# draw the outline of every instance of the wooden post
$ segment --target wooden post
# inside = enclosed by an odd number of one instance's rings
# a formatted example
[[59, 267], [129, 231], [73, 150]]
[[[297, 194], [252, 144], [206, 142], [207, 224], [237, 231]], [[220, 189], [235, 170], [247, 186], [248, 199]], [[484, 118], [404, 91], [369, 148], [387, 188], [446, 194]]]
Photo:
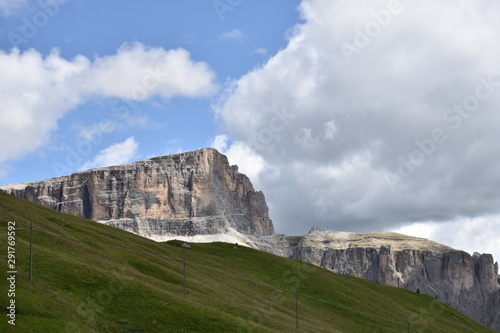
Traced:
[[183, 294], [184, 292], [184, 297], [186, 297], [186, 259], [184, 256], [183, 260], [184, 266], [183, 274], [184, 278], [184, 289]]
[[299, 328], [299, 324], [298, 309], [298, 291], [296, 288], [296, 294], [295, 292], [296, 300], [296, 326], [297, 330]]
[[29, 281], [32, 281], [32, 273], [33, 255], [32, 257], [33, 251], [33, 224], [31, 221], [30, 228], [30, 252], [29, 271]]

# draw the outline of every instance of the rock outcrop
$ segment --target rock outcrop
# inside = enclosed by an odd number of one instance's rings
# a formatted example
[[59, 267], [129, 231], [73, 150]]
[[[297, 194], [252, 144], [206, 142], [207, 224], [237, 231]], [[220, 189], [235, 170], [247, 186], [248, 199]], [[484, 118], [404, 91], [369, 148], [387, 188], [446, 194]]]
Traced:
[[125, 165], [101, 168], [37, 182], [7, 185], [0, 188], [9, 193], [56, 210], [104, 223], [127, 230], [158, 240], [167, 240], [175, 237], [190, 240], [196, 237], [208, 237], [208, 240], [224, 240], [234, 242], [250, 242], [245, 235], [274, 235], [273, 223], [269, 218], [268, 209], [263, 193], [255, 191], [248, 177], [238, 172], [238, 166], [230, 166], [226, 157], [213, 148], [207, 148], [190, 152], [150, 159]]
[[404, 288], [429, 294], [485, 325], [500, 332], [500, 278], [498, 274], [498, 263], [494, 263], [491, 254], [469, 254], [426, 239], [418, 238], [390, 232], [380, 232], [368, 234], [338, 232], [313, 229], [308, 235], [300, 237], [287, 237], [292, 250], [291, 258], [312, 263], [337, 273], [348, 274], [386, 285]]

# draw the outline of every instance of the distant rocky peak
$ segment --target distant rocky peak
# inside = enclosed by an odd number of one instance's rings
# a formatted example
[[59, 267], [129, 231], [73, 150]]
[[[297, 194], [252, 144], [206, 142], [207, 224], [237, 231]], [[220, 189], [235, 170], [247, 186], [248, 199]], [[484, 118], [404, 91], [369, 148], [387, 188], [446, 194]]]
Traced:
[[312, 228], [306, 236], [286, 237], [292, 252], [291, 258], [311, 263], [337, 273], [346, 274], [366, 279], [381, 284], [404, 288], [429, 294], [476, 320], [500, 332], [500, 282], [498, 262], [494, 263], [492, 255], [475, 253], [471, 255], [465, 252], [422, 238], [414, 237], [392, 232], [357, 233], [349, 232], [342, 232]]
[[312, 246], [317, 247], [342, 249], [355, 247], [364, 248], [379, 248], [383, 246], [391, 249], [397, 251], [408, 249], [426, 251], [432, 251], [438, 253], [450, 251], [454, 249], [445, 245], [423, 238], [414, 237], [392, 232], [381, 231], [372, 233], [343, 232], [331, 230], [325, 230], [314, 227], [312, 227], [307, 235], [301, 237], [300, 242], [300, 246]]

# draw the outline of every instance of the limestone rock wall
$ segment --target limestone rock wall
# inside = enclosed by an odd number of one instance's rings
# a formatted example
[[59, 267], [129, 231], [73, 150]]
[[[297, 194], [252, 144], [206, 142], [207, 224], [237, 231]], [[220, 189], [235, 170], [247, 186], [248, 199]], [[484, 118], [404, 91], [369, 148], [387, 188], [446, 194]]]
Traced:
[[207, 148], [190, 152], [155, 158], [125, 165], [95, 169], [37, 182], [2, 186], [0, 189], [17, 196], [66, 213], [139, 231], [165, 233], [180, 235], [210, 234], [223, 233], [232, 228], [243, 234], [262, 235], [273, 235], [274, 231], [263, 193], [255, 191], [248, 177], [238, 172], [237, 166], [230, 166], [226, 157], [213, 148]]
[[326, 232], [313, 232], [303, 237], [290, 239], [293, 259], [309, 262], [337, 273], [352, 275], [385, 285], [404, 288], [438, 297], [440, 300], [479, 322], [500, 332], [500, 278], [498, 274], [498, 263], [494, 263], [493, 258], [490, 254], [470, 254], [423, 239], [391, 233], [357, 234]]

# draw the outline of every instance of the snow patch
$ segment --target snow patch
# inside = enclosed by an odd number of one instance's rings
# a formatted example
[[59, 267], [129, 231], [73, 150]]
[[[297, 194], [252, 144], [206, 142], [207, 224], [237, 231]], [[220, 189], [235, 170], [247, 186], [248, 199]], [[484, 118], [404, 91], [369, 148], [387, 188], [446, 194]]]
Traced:
[[200, 235], [190, 236], [168, 235], [140, 235], [148, 238], [158, 242], [164, 242], [172, 240], [178, 240], [190, 243], [205, 243], [222, 242], [226, 243], [235, 244], [248, 247], [255, 248], [255, 244], [242, 235], [240, 235], [244, 237], [239, 237], [235, 235], [221, 234], [215, 234], [211, 235]]
[[[162, 234], [161, 235], [152, 233], [142, 232], [140, 226], [137, 234], [132, 228], [125, 228], [121, 230], [130, 232], [157, 242], [165, 242], [173, 240], [177, 240], [189, 243], [204, 243], [221, 242], [240, 245], [256, 249], [258, 248], [255, 243], [248, 237], [232, 228], [230, 228], [223, 233], [215, 234], [210, 234], [189, 236], [185, 236], [168, 233]], [[101, 220], [96, 222], [103, 224], [110, 222]]]

